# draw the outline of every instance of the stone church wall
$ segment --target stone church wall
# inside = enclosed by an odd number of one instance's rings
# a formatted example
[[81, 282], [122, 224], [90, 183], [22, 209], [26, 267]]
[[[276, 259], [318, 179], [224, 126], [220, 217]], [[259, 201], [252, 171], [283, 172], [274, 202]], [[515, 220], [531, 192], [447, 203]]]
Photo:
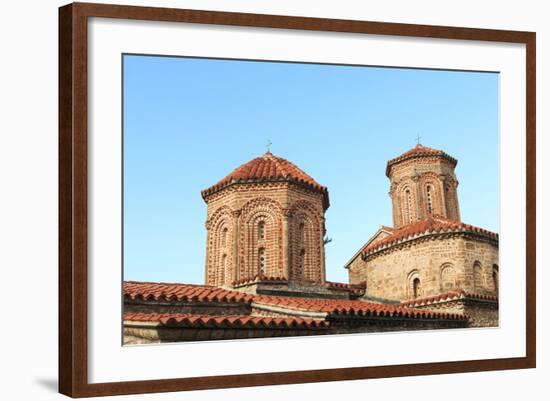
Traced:
[[125, 300], [124, 305], [124, 313], [185, 313], [203, 315], [245, 315], [250, 314], [251, 308], [249, 304], [238, 302], [234, 303], [226, 302], [221, 303], [213, 302], [181, 302], [173, 301], [169, 303], [153, 301], [133, 302]]
[[[455, 289], [478, 293], [495, 295], [498, 290], [498, 250], [496, 246], [475, 238], [468, 238], [458, 235], [437, 234], [429, 239], [415, 240], [369, 256], [366, 261], [358, 258], [349, 265], [350, 284], [354, 284], [367, 280], [367, 296], [402, 301], [422, 297], [432, 296]], [[414, 283], [417, 278], [420, 282], [415, 295]], [[496, 278], [492, 275], [496, 269]]]
[[319, 329], [315, 330], [296, 328], [292, 329], [262, 328], [258, 329], [242, 328], [178, 328], [154, 327], [138, 323], [125, 323], [124, 328], [124, 345], [144, 344], [187, 341], [201, 341], [218, 340], [241, 339], [258, 338], [304, 336], [311, 335], [328, 334], [328, 330]]
[[431, 303], [420, 306], [414, 306], [415, 309], [423, 309], [445, 313], [455, 313], [462, 314], [469, 317], [469, 322], [468, 327], [499, 327], [499, 308], [498, 301], [492, 301], [472, 299], [465, 298], [467, 299], [461, 299], [436, 303]]
[[200, 341], [255, 338], [284, 337], [315, 335], [390, 332], [413, 330], [426, 330], [460, 328], [465, 327], [466, 321], [427, 320], [417, 319], [390, 319], [378, 318], [355, 320], [345, 319], [330, 320], [330, 326], [325, 328], [311, 329], [297, 327], [284, 329], [265, 327], [255, 329], [247, 328], [188, 328], [166, 327], [145, 324], [138, 322], [124, 322], [124, 345], [187, 341]]

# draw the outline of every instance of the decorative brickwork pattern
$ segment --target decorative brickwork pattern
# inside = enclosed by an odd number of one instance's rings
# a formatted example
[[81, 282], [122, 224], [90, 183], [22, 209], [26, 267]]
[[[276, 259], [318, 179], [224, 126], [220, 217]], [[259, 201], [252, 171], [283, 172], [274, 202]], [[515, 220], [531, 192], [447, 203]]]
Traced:
[[463, 291], [456, 291], [456, 290], [437, 295], [432, 297], [417, 299], [400, 303], [402, 307], [406, 307], [451, 313], [458, 313], [468, 317], [469, 321], [468, 327], [497, 327], [499, 323], [499, 316], [498, 297], [493, 295], [480, 294]]
[[386, 172], [390, 180], [390, 190], [389, 194], [392, 200], [394, 226], [398, 227], [414, 223], [433, 215], [438, 215], [453, 220], [460, 221], [460, 216], [457, 193], [458, 182], [454, 172], [457, 160], [441, 151], [429, 148], [419, 144], [415, 148], [388, 162]]
[[205, 278], [206, 285], [124, 282], [124, 344], [308, 335], [498, 326], [498, 293], [499, 289], [498, 234], [461, 222], [456, 189], [458, 184], [454, 172], [457, 161], [444, 152], [419, 145], [389, 162], [386, 172], [391, 181], [394, 227], [383, 227], [347, 262], [350, 284], [326, 282], [324, 254], [325, 211], [329, 204], [327, 189], [290, 162], [268, 153], [243, 165], [201, 194], [207, 205], [207, 244]]
[[[498, 251], [499, 241], [498, 234], [461, 222], [457, 192], [458, 181], [454, 172], [457, 161], [445, 152], [419, 145], [387, 163], [386, 173], [391, 182], [389, 194], [392, 200], [394, 228], [382, 227], [347, 264], [350, 283], [367, 282], [366, 298], [393, 301], [404, 301], [436, 296], [456, 290], [460, 290], [488, 296], [498, 297], [499, 268]], [[490, 316], [486, 321], [497, 318], [493, 306], [485, 309]], [[495, 300], [497, 313], [499, 302]]]
[[428, 232], [404, 238], [400, 241], [391, 241], [391, 237], [384, 239], [382, 245], [373, 244], [361, 256], [354, 259], [348, 266], [351, 284], [367, 280], [367, 295], [374, 297], [400, 301], [423, 297], [434, 296], [450, 290], [459, 289], [482, 294], [498, 295], [498, 237], [484, 236], [479, 233], [454, 230]]
[[323, 239], [325, 231], [324, 222], [324, 212], [328, 206], [328, 190], [293, 164], [268, 152], [262, 156], [244, 164], [213, 186], [203, 191], [203, 197], [208, 206], [206, 227], [207, 231], [206, 284], [234, 288], [248, 282], [254, 282], [260, 276], [264, 282], [271, 279], [286, 280], [290, 283], [309, 282], [323, 284], [325, 280], [324, 249]]

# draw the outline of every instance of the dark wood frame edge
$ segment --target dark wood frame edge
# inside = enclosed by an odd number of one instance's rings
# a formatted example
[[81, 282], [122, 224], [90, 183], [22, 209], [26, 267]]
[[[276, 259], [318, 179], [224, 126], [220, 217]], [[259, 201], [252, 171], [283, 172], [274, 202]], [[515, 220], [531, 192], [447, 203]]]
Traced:
[[[536, 33], [526, 32], [342, 20], [191, 10], [80, 3], [74, 3], [59, 8], [59, 392], [72, 397], [80, 397], [271, 385], [452, 373], [531, 368], [536, 367], [536, 116]], [[436, 38], [521, 43], [526, 45], [527, 152], [526, 181], [527, 221], [526, 228], [527, 242], [526, 357], [513, 358], [369, 367], [361, 367], [221, 376], [88, 384], [87, 378], [87, 113], [87, 21], [89, 17], [132, 19], [325, 31]]]

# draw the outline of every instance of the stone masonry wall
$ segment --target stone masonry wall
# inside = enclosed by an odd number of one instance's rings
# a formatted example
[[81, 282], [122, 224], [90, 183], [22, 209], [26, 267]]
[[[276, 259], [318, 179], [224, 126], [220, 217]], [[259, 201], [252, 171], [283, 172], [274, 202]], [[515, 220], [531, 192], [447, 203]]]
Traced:
[[498, 295], [498, 247], [473, 237], [467, 237], [460, 235], [435, 234], [429, 239], [412, 241], [369, 256], [366, 261], [358, 257], [349, 267], [350, 284], [356, 284], [366, 280], [368, 296], [400, 301], [423, 297], [433, 296], [451, 290], [458, 289], [481, 294]]
[[420, 306], [414, 306], [415, 309], [424, 309], [432, 311], [448, 313], [458, 313], [469, 317], [469, 322], [468, 327], [498, 327], [499, 323], [499, 310], [498, 301], [493, 301], [470, 299], [459, 299], [455, 300], [432, 303]]
[[243, 303], [230, 303], [226, 302], [222, 303], [210, 302], [177, 302], [165, 303], [152, 301], [140, 302], [134, 302], [124, 301], [124, 313], [188, 313], [202, 315], [247, 315], [251, 313], [251, 308], [249, 304]]
[[324, 334], [327, 330], [289, 329], [263, 328], [259, 329], [241, 328], [182, 328], [152, 327], [136, 323], [125, 323], [124, 328], [124, 345], [171, 342], [190, 341], [224, 340], [233, 339], [263, 338], [287, 336], [299, 336]]
[[331, 321], [330, 326], [324, 329], [302, 329], [298, 328], [288, 329], [264, 328], [259, 329], [241, 328], [185, 328], [153, 326], [136, 322], [124, 322], [124, 345], [185, 341], [199, 341], [256, 338], [283, 337], [315, 335], [362, 333], [391, 332], [413, 330], [424, 330], [458, 328], [465, 327], [466, 321], [447, 321], [441, 320], [433, 321], [417, 319], [399, 320], [378, 318], [380, 319], [365, 319], [354, 321], [348, 319]]

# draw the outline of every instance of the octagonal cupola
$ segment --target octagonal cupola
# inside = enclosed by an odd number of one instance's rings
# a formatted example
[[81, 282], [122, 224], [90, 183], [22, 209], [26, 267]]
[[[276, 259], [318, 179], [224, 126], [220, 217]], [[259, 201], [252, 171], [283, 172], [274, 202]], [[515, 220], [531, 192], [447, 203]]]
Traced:
[[276, 283], [310, 283], [325, 284], [324, 245], [325, 224], [324, 213], [329, 206], [328, 190], [296, 165], [268, 152], [241, 165], [212, 186], [202, 191], [202, 196], [207, 205], [207, 231], [206, 284], [236, 288], [250, 282], [265, 281]]
[[440, 216], [460, 222], [460, 216], [457, 192], [458, 182], [455, 173], [455, 168], [457, 164], [457, 160], [443, 151], [418, 144], [414, 148], [387, 162], [386, 174], [390, 180], [390, 189], [389, 194], [392, 200], [394, 226], [399, 227], [417, 222], [432, 216]]

